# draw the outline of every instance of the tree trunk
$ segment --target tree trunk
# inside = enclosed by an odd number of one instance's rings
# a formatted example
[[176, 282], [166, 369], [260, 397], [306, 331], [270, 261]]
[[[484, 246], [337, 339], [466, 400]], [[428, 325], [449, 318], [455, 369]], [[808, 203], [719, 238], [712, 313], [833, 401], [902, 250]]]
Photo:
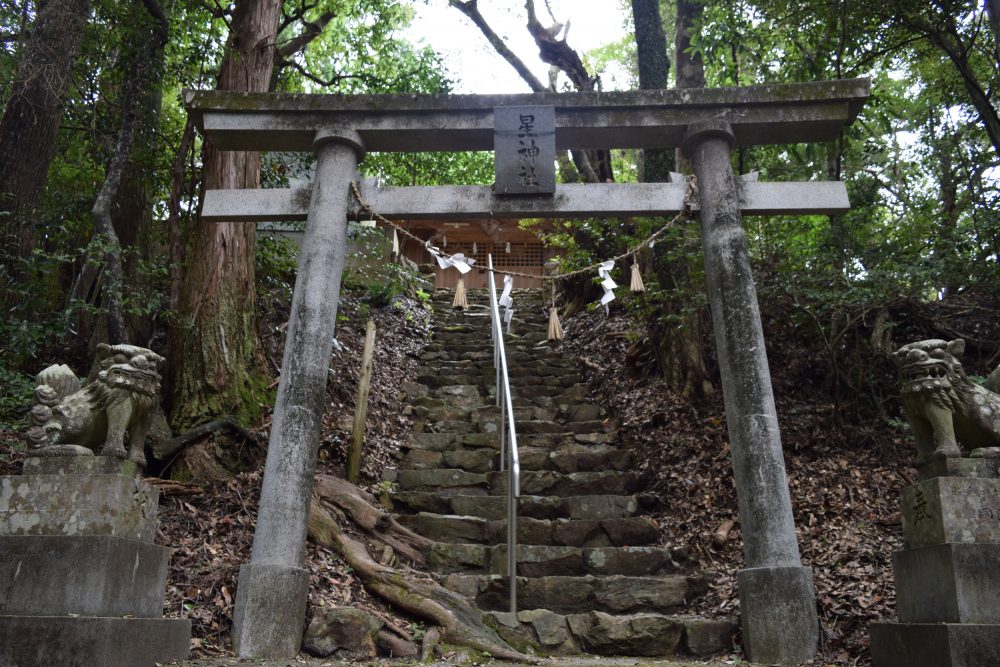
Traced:
[[[153, 0], [147, 0], [150, 11], [154, 12], [153, 25], [149, 23], [149, 12], [136, 6], [139, 13], [132, 37], [135, 53], [125, 85], [125, 91], [121, 101], [122, 119], [115, 150], [107, 168], [104, 181], [96, 197], [92, 210], [95, 231], [104, 238], [105, 255], [104, 262], [103, 300], [107, 309], [107, 329], [111, 345], [131, 342], [126, 326], [123, 305], [125, 278], [122, 255], [122, 245], [112, 221], [112, 207], [118, 197], [138, 132], [147, 137], [153, 134], [149, 129], [137, 130], [137, 125], [150, 121], [147, 97], [151, 96], [149, 90], [160, 88], [164, 47], [167, 39], [166, 19]], [[144, 208], [142, 215], [148, 215], [148, 199], [140, 201]], [[153, 96], [159, 102], [159, 94]], [[133, 234], [132, 243], [138, 236]]]
[[[665, 298], [657, 304], [647, 326], [661, 372], [668, 385], [685, 397], [707, 394], [713, 391], [703, 354], [704, 331], [702, 310], [687, 308], [685, 294], [693, 288], [692, 267], [689, 263], [698, 259], [678, 260], [676, 249], [667, 239], [653, 247], [653, 264], [661, 290], [679, 295], [674, 298]], [[657, 0], [632, 0], [641, 88], [647, 89], [667, 88], [669, 81], [669, 63], [666, 38]], [[692, 56], [685, 52], [690, 44], [690, 22], [701, 12], [701, 6], [677, 0], [676, 46], [675, 63], [678, 87], [704, 87], [704, 77], [700, 56]], [[675, 164], [673, 151], [646, 151], [642, 180], [646, 182], [667, 182]], [[677, 321], [677, 326], [663, 327], [663, 321]]]
[[12, 256], [24, 258], [31, 255], [37, 243], [37, 233], [34, 227], [33, 213], [47, 176], [48, 167], [56, 148], [56, 141], [63, 108], [63, 98], [71, 80], [72, 66], [80, 46], [88, 14], [89, 0], [50, 0], [38, 4], [37, 16], [20, 60], [0, 125], [0, 222], [3, 242]]
[[[136, 27], [145, 42], [139, 42], [140, 56], [143, 60], [144, 82], [134, 96], [130, 111], [134, 118], [132, 149], [124, 170], [115, 205], [111, 212], [112, 224], [123, 248], [128, 250], [123, 257], [123, 275], [130, 292], [141, 295], [151, 293], [155, 289], [150, 275], [142, 271], [140, 264], [152, 260], [154, 251], [153, 201], [156, 195], [156, 179], [159, 149], [160, 113], [165, 59], [164, 49], [168, 40], [169, 21], [163, 8], [157, 0], [142, 0], [147, 10]], [[146, 347], [153, 335], [154, 319], [146, 312], [135, 315], [124, 314], [128, 340]]]
[[[256, 327], [254, 269], [256, 230], [252, 224], [238, 223], [197, 224], [192, 233], [180, 299], [179, 320], [171, 334], [171, 355], [175, 368], [172, 390], [171, 420], [175, 429], [184, 429], [209, 417], [232, 413], [242, 418], [252, 418], [259, 408], [266, 384], [260, 342]], [[236, 5], [219, 77], [218, 90], [266, 93], [271, 79], [281, 0], [240, 0]], [[207, 144], [204, 151], [204, 188], [209, 189], [259, 188], [260, 156], [258, 152], [220, 151]]]

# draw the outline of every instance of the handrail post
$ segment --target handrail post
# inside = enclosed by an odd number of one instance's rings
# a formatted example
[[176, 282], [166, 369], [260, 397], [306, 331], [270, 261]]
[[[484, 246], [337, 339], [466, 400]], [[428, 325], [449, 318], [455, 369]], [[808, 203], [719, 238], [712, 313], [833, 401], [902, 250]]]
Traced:
[[496, 371], [496, 381], [495, 390], [497, 403], [500, 409], [498, 428], [500, 443], [500, 472], [506, 471], [507, 507], [507, 563], [508, 571], [510, 612], [516, 614], [517, 608], [516, 550], [517, 546], [517, 499], [520, 494], [519, 486], [520, 468], [516, 437], [516, 421], [512, 401], [509, 378], [503, 339], [503, 333], [496, 294], [496, 285], [491, 255], [488, 255], [488, 285], [491, 322], [491, 335], [494, 345], [494, 360]]

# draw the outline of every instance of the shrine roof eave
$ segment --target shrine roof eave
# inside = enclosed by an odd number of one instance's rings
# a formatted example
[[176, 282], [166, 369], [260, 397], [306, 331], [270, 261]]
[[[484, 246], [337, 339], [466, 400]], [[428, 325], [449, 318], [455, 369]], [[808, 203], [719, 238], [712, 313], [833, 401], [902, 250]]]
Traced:
[[613, 92], [551, 93], [499, 95], [326, 95], [184, 90], [185, 105], [199, 129], [220, 149], [309, 151], [317, 129], [348, 128], [359, 133], [369, 151], [444, 151], [493, 150], [493, 108], [500, 106], [552, 105], [556, 112], [556, 148], [671, 148], [680, 146], [686, 127], [693, 122], [711, 119], [725, 120], [732, 126], [737, 145], [800, 143], [836, 139], [844, 126], [852, 123], [870, 93], [870, 80], [862, 78], [791, 84], [774, 84], [735, 88], [675, 89]]

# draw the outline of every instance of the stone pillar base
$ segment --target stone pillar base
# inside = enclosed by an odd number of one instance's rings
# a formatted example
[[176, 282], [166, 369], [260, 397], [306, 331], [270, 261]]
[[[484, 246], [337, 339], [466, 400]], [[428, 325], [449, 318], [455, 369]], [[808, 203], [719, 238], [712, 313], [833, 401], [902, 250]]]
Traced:
[[235, 652], [242, 658], [290, 658], [298, 654], [300, 648], [306, 609], [309, 579], [307, 570], [278, 565], [249, 563], [241, 566], [236, 596], [232, 635]]
[[189, 619], [150, 619], [101, 617], [0, 616], [0, 665], [14, 665], [22, 667], [150, 667], [176, 660], [184, 660], [188, 657], [191, 632]]
[[741, 608], [744, 649], [749, 661], [768, 664], [798, 664], [815, 656], [817, 648], [819, 628], [811, 570], [803, 566], [750, 568], [738, 571], [737, 578]]
[[975, 544], [948, 543], [939, 545], [900, 551], [893, 554], [893, 565], [897, 602], [898, 620], [903, 623], [1000, 624], [1000, 600], [996, 594], [1000, 589], [1000, 570], [996, 567], [1000, 560], [1000, 544]]
[[988, 665], [1000, 665], [1000, 625], [994, 624], [901, 623], [897, 624], [871, 624], [871, 654], [873, 667], [984, 667]]

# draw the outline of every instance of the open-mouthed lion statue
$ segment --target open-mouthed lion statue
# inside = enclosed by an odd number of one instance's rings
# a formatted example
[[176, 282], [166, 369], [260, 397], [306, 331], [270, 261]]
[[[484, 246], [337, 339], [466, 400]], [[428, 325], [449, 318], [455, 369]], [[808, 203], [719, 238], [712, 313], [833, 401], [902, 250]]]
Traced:
[[[64, 365], [52, 365], [38, 374], [34, 397], [36, 402], [29, 414], [27, 437], [30, 453], [36, 456], [99, 455], [126, 458], [145, 467], [144, 441], [149, 429], [153, 405], [159, 400], [161, 376], [158, 371], [165, 359], [151, 350], [131, 345], [102, 345], [98, 346], [100, 369], [96, 380], [83, 387], [73, 371]], [[125, 447], [126, 432], [128, 436], [128, 451]]]
[[1000, 372], [994, 372], [984, 387], [967, 378], [960, 360], [966, 344], [960, 339], [949, 341], [931, 339], [905, 345], [893, 354], [893, 360], [899, 368], [902, 397], [907, 418], [912, 428], [918, 449], [918, 466], [938, 458], [961, 457], [963, 448], [973, 457], [1000, 457], [1000, 394], [996, 393]]

